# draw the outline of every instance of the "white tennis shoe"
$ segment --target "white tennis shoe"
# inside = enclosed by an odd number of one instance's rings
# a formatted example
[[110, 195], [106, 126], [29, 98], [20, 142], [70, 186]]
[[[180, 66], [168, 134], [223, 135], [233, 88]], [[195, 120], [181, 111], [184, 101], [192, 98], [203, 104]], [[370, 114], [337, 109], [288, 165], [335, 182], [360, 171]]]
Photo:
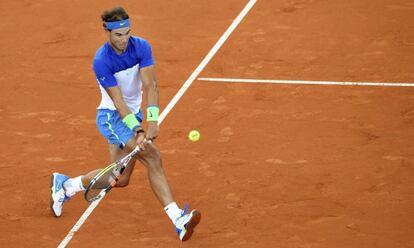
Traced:
[[70, 178], [65, 175], [56, 172], [52, 174], [51, 179], [51, 193], [50, 204], [52, 212], [53, 213], [55, 217], [60, 217], [62, 212], [63, 204], [66, 201], [70, 199], [67, 195], [66, 197], [65, 191], [63, 187], [64, 182], [68, 180]]
[[180, 240], [184, 241], [188, 240], [191, 236], [195, 227], [200, 222], [201, 216], [200, 212], [194, 209], [189, 213], [187, 213], [187, 209], [184, 209], [181, 214], [182, 215], [176, 219], [175, 223], [176, 231], [179, 236]]

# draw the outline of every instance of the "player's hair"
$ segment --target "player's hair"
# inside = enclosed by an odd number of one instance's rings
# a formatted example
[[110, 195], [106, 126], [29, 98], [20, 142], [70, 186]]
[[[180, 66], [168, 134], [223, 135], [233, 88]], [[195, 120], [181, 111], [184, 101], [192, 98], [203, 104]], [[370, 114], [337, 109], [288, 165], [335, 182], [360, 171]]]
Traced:
[[101, 18], [104, 23], [103, 22], [103, 26], [106, 30], [107, 28], [105, 22], [109, 22], [120, 21], [125, 20], [130, 18], [124, 8], [120, 7], [115, 7], [109, 10], [105, 10], [101, 15]]

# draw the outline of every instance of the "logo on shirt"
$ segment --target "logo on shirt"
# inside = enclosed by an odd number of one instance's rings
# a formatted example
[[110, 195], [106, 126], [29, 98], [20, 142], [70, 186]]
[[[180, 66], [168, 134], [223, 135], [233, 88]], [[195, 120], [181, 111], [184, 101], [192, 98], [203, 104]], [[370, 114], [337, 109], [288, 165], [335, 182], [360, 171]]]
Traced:
[[101, 77], [100, 80], [103, 81], [107, 78], [104, 77]]

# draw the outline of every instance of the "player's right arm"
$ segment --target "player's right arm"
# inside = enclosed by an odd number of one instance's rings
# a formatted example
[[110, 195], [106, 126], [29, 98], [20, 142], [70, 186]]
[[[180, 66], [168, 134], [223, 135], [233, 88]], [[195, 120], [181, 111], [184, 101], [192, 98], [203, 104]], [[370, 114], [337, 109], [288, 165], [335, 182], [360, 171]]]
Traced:
[[[125, 121], [128, 115], [131, 115], [135, 117], [123, 99], [122, 93], [119, 87], [120, 86], [113, 86], [111, 87], [105, 88], [106, 91], [111, 98], [119, 115], [120, 115], [121, 119]], [[145, 136], [143, 132], [138, 132], [137, 135], [137, 142], [138, 146], [142, 149], [145, 149], [143, 145], [143, 142], [145, 138]], [[140, 125], [139, 127], [136, 127], [134, 131], [141, 130], [142, 130]]]
[[114, 86], [106, 88], [105, 89], [106, 91], [111, 98], [118, 112], [122, 119], [124, 119], [127, 115], [132, 113], [126, 104], [123, 99], [122, 93], [119, 87], [120, 86]]

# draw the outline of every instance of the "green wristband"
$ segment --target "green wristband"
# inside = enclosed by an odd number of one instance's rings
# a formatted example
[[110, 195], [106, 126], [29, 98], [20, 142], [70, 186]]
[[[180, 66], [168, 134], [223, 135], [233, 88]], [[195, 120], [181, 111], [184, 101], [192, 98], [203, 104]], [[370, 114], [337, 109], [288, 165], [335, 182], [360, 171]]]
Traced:
[[147, 121], [158, 121], [159, 115], [159, 110], [158, 106], [150, 106], [148, 107], [147, 108]]
[[134, 114], [131, 113], [127, 115], [123, 118], [122, 122], [126, 124], [129, 129], [133, 130], [137, 127], [141, 125], [140, 124], [138, 120], [136, 118]]

